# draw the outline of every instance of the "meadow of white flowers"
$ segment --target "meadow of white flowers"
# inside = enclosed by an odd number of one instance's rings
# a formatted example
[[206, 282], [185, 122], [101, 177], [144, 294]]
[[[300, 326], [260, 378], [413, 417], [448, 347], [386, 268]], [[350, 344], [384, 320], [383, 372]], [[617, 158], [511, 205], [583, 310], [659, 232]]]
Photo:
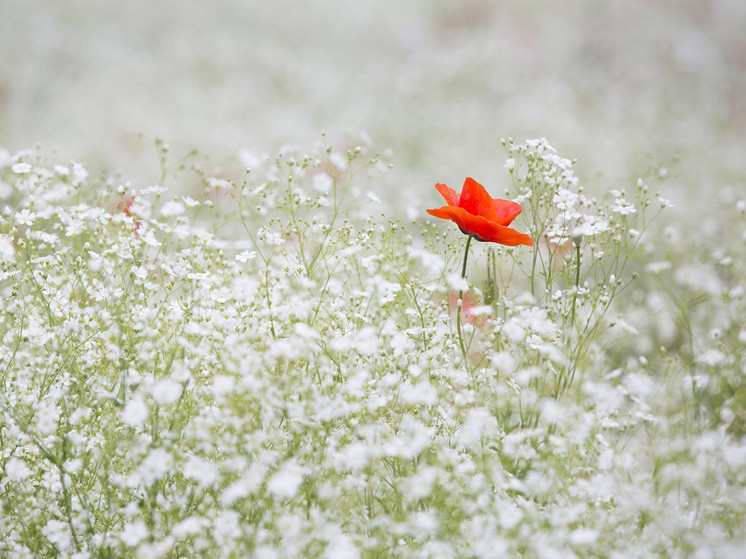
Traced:
[[[1, 0], [0, 16], [0, 558], [442, 558], [741, 558], [746, 556], [746, 250], [746, 3], [736, 0], [590, 2], [586, 0], [398, 0], [301, 2], [297, 0], [128, 0]], [[534, 247], [470, 242], [467, 272], [461, 275], [467, 237], [453, 224], [425, 213], [443, 203], [435, 182], [459, 189], [468, 175], [482, 183], [492, 197], [518, 201], [524, 210], [511, 226], [533, 238]]]
[[[465, 237], [451, 224], [420, 216], [411, 222], [396, 222], [375, 190], [393, 171], [368, 146], [287, 148], [273, 157], [250, 157], [252, 166], [218, 178], [174, 158], [162, 144], [163, 185], [140, 187], [91, 175], [80, 163], [51, 162], [35, 151], [0, 152], [0, 288], [3, 292], [0, 319], [0, 554], [4, 557], [640, 557], [740, 557], [745, 549], [746, 455], [745, 445], [746, 293], [744, 200], [720, 209], [721, 224], [733, 241], [719, 245], [711, 265], [698, 260], [713, 245], [688, 226], [665, 224], [669, 204], [648, 176], [598, 199], [584, 194], [570, 162], [542, 140], [505, 141], [504, 174], [524, 212], [514, 224], [537, 240], [533, 249], [473, 243], [463, 306], [454, 301]], [[455, 316], [461, 308], [467, 354], [460, 352]], [[192, 196], [170, 194], [169, 183], [194, 185]]]

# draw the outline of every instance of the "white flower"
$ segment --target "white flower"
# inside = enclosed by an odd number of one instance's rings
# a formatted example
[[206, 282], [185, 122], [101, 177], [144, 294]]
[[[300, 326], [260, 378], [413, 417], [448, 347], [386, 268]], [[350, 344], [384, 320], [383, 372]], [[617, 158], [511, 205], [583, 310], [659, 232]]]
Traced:
[[148, 486], [165, 476], [169, 471], [173, 463], [173, 457], [164, 449], [157, 448], [152, 450], [138, 467], [135, 473], [136, 477], [135, 479], [144, 485]]
[[599, 535], [597, 531], [589, 528], [581, 528], [574, 529], [569, 535], [569, 540], [572, 544], [577, 545], [589, 545], [593, 543], [597, 540]]
[[198, 484], [204, 487], [208, 487], [212, 485], [218, 480], [219, 474], [216, 464], [195, 456], [191, 456], [185, 464], [183, 470], [184, 476], [198, 482]]
[[242, 252], [235, 256], [236, 261], [241, 263], [245, 263], [253, 259], [257, 256], [257, 252], [253, 250], [247, 250]]
[[407, 494], [409, 498], [420, 499], [427, 497], [431, 492], [434, 485], [437, 480], [439, 469], [433, 466], [425, 466], [418, 469], [419, 470], [406, 481]]
[[235, 388], [235, 378], [231, 376], [227, 375], [217, 375], [213, 377], [212, 384], [212, 391], [215, 396], [224, 396], [232, 392]]
[[469, 289], [469, 285], [467, 280], [458, 273], [455, 272], [448, 275], [446, 279], [448, 284], [449, 288], [454, 291], [465, 291]]
[[50, 434], [56, 431], [60, 415], [60, 411], [55, 402], [46, 400], [37, 404], [37, 410], [35, 418], [37, 429], [44, 435]]
[[516, 163], [514, 158], [507, 158], [505, 162], [504, 166], [509, 172], [513, 172], [515, 169]]
[[578, 201], [578, 195], [570, 190], [564, 189], [560, 189], [553, 197], [553, 203], [557, 209], [564, 211], [569, 211], [574, 209]]
[[15, 221], [20, 225], [24, 225], [28, 226], [33, 225], [34, 220], [37, 218], [37, 214], [32, 212], [25, 208], [15, 214]]
[[15, 249], [11, 237], [4, 235], [0, 234], [0, 261], [11, 262], [14, 260], [15, 254]]
[[525, 338], [525, 331], [519, 320], [514, 317], [512, 317], [504, 324], [501, 331], [508, 339], [514, 343], [518, 343]]
[[710, 349], [705, 351], [696, 358], [696, 361], [700, 364], [707, 367], [715, 367], [720, 365], [724, 363], [726, 359], [725, 354], [721, 351], [717, 349]]
[[26, 174], [30, 172], [32, 168], [30, 164], [23, 162], [14, 164], [11, 168], [12, 172], [16, 174]]
[[[668, 199], [662, 196], [658, 195], [657, 199], [662, 209], [663, 208], [673, 208], [674, 204]], [[743, 201], [739, 201], [739, 204], [743, 204]]]
[[332, 537], [324, 551], [323, 557], [330, 559], [359, 559], [361, 555], [351, 538], [345, 534], [340, 533]]
[[332, 189], [333, 185], [333, 179], [329, 174], [322, 172], [313, 175], [312, 183], [312, 187], [318, 192], [323, 193], [328, 193]]
[[428, 382], [420, 382], [415, 385], [405, 382], [399, 386], [399, 396], [403, 402], [414, 405], [418, 404], [422, 404], [426, 406], [432, 406], [436, 404], [438, 399], [438, 394], [436, 389]]
[[494, 437], [498, 431], [498, 426], [497, 421], [487, 408], [478, 407], [470, 410], [467, 415], [458, 433], [457, 438], [458, 443], [466, 448], [478, 446], [484, 438]]
[[147, 406], [141, 397], [138, 396], [127, 402], [122, 412], [122, 421], [127, 425], [131, 427], [138, 427], [144, 424], [149, 414]]
[[233, 503], [239, 499], [247, 497], [257, 492], [264, 481], [266, 469], [262, 464], [253, 464], [246, 472], [244, 476], [233, 482], [224, 489], [220, 497], [220, 502], [224, 507], [228, 507]]
[[271, 493], [282, 498], [291, 498], [295, 496], [306, 474], [306, 470], [295, 461], [289, 460], [283, 464], [275, 474], [271, 477], [267, 483], [267, 490]]
[[198, 533], [210, 523], [207, 519], [196, 516], [191, 516], [174, 525], [172, 532], [174, 536], [178, 538], [184, 538]]
[[77, 473], [82, 468], [83, 464], [82, 459], [78, 458], [74, 458], [65, 461], [63, 465], [64, 470], [68, 473], [73, 474]]
[[52, 543], [56, 545], [59, 550], [64, 552], [70, 547], [71, 541], [71, 534], [67, 523], [57, 520], [49, 520], [46, 525], [42, 528], [42, 532], [47, 539]]
[[377, 352], [379, 348], [379, 337], [373, 327], [368, 326], [358, 331], [351, 332], [331, 342], [330, 347], [336, 351], [345, 352], [351, 349], [355, 350], [361, 354], [366, 355], [371, 355]]
[[336, 151], [335, 151], [330, 154], [330, 161], [336, 168], [340, 170], [345, 168], [347, 164], [347, 158], [342, 154]]
[[120, 534], [120, 539], [125, 545], [133, 547], [135, 546], [148, 536], [148, 529], [142, 520], [135, 520], [126, 524], [123, 528]]
[[633, 205], [623, 198], [619, 197], [615, 201], [610, 210], [621, 215], [629, 215], [637, 212]]
[[173, 217], [181, 215], [185, 212], [185, 207], [182, 203], [175, 200], [172, 200], [165, 203], [161, 208], [160, 212], [163, 217]]
[[362, 441], [355, 441], [347, 445], [334, 455], [333, 463], [332, 467], [342, 469], [359, 470], [363, 468], [367, 465], [368, 461], [373, 454], [373, 449], [366, 443]]
[[380, 198], [373, 192], [369, 190], [367, 192], [366, 190], [366, 195], [369, 200], [377, 204], [381, 204], [382, 203]]
[[72, 166], [73, 184], [80, 185], [88, 176], [88, 171], [84, 168], [82, 164], [74, 162]]
[[154, 384], [151, 390], [151, 394], [156, 403], [163, 405], [166, 404], [171, 404], [177, 401], [181, 395], [183, 387], [181, 383], [171, 379], [163, 379]]
[[515, 371], [516, 365], [516, 358], [509, 352], [502, 351], [496, 353], [492, 352], [489, 356], [490, 363], [500, 372], [504, 374], [509, 374]]
[[672, 263], [668, 261], [655, 261], [657, 262], [652, 262], [646, 265], [646, 271], [652, 274], [659, 274], [664, 271], [671, 269]]
[[5, 474], [12, 480], [18, 482], [22, 481], [28, 478], [32, 474], [25, 461], [16, 457], [11, 457], [5, 465]]

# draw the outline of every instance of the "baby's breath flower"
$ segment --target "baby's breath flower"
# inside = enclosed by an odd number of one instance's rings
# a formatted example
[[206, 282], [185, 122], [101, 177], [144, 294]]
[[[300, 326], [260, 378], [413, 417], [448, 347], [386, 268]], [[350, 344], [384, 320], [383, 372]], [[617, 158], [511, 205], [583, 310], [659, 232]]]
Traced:
[[28, 163], [24, 162], [20, 162], [13, 165], [11, 168], [14, 174], [20, 174], [18, 175], [30, 173], [33, 167]]
[[270, 478], [267, 483], [267, 488], [270, 493], [282, 498], [292, 498], [297, 492], [303, 480], [306, 473], [306, 469], [295, 461], [289, 461], [281, 465], [280, 469], [273, 475]]

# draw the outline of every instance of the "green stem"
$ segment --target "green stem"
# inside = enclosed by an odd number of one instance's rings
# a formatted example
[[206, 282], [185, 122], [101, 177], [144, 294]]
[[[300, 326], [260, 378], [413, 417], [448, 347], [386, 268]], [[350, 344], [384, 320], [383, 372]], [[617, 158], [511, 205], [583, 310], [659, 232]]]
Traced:
[[[460, 347], [465, 364], [468, 368], [468, 358], [463, 338], [461, 321], [463, 288], [459, 290], [457, 305], [457, 328]], [[469, 249], [472, 237], [468, 236], [465, 250], [461, 277], [465, 280], [466, 273]]]
[[576, 303], [579, 287], [580, 272], [581, 260], [581, 249], [580, 244], [576, 244], [576, 251], [577, 259], [576, 266], [575, 289], [573, 296], [572, 308], [571, 317], [571, 323], [574, 324], [575, 320], [575, 313]]

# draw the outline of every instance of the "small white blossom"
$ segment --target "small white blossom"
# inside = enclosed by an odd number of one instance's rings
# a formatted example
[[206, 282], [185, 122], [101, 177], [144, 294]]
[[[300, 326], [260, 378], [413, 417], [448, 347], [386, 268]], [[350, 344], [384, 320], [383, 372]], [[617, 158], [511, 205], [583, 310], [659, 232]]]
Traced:
[[5, 473], [12, 481], [20, 482], [28, 478], [32, 473], [24, 460], [12, 456], [5, 465]]
[[0, 261], [9, 262], [13, 262], [15, 255], [15, 248], [12, 241], [10, 237], [6, 235], [0, 234]]
[[219, 479], [219, 473], [216, 464], [192, 455], [183, 467], [184, 476], [197, 482], [204, 487], [208, 487], [214, 484]]
[[481, 407], [470, 410], [459, 431], [457, 437], [459, 444], [467, 448], [479, 446], [483, 439], [495, 436], [498, 432], [498, 426], [496, 418], [486, 409]]
[[323, 557], [330, 559], [359, 559], [362, 555], [352, 540], [348, 535], [340, 533], [334, 536], [327, 545], [324, 551]]
[[230, 190], [232, 187], [231, 183], [228, 180], [215, 177], [207, 177], [205, 180], [210, 187], [216, 189]]
[[305, 476], [306, 470], [295, 461], [290, 460], [284, 463], [275, 474], [271, 476], [267, 483], [267, 490], [271, 493], [282, 498], [292, 498], [297, 492]]
[[569, 211], [574, 210], [578, 202], [578, 195], [575, 193], [567, 189], [560, 189], [553, 197], [553, 203], [556, 208], [563, 211]]
[[144, 424], [148, 417], [149, 413], [147, 406], [141, 397], [137, 397], [128, 401], [122, 412], [122, 421], [127, 425], [131, 427], [138, 427]]
[[325, 194], [331, 191], [333, 185], [333, 181], [332, 177], [328, 174], [324, 172], [320, 172], [313, 175], [312, 184], [313, 188], [318, 192]]
[[151, 394], [155, 402], [162, 405], [175, 403], [178, 400], [182, 393], [183, 387], [181, 383], [171, 379], [163, 379], [156, 382], [151, 389]]
[[721, 351], [717, 349], [709, 349], [697, 356], [696, 361], [701, 364], [707, 367], [715, 367], [720, 365], [724, 362], [726, 358], [725, 354]]
[[241, 263], [245, 263], [257, 257], [257, 252], [252, 250], [253, 251], [242, 251], [242, 252], [235, 256], [236, 261]]
[[624, 216], [629, 215], [636, 213], [636, 209], [633, 205], [623, 198], [619, 197], [615, 201], [611, 208], [612, 211], [619, 214]]
[[180, 202], [176, 200], [172, 200], [165, 203], [161, 208], [160, 212], [162, 216], [167, 217], [173, 217], [181, 215], [185, 212], [185, 206]]
[[31, 172], [32, 168], [30, 164], [23, 162], [17, 163], [12, 166], [11, 169], [15, 174], [26, 174]]
[[165, 450], [160, 448], [156, 448], [151, 451], [141, 463], [136, 470], [134, 479], [138, 482], [148, 486], [160, 479], [169, 473], [173, 463], [173, 456]]
[[72, 538], [68, 523], [53, 519], [48, 521], [42, 529], [42, 532], [47, 539], [57, 547], [60, 551], [65, 552], [70, 548], [72, 542]]
[[191, 516], [174, 525], [172, 531], [173, 535], [178, 538], [185, 538], [199, 533], [209, 525], [209, 521], [204, 518], [196, 516]]
[[50, 434], [56, 431], [60, 414], [60, 409], [54, 401], [48, 400], [44, 400], [38, 404], [35, 419], [37, 429], [43, 434]]
[[81, 163], [73, 162], [72, 168], [73, 184], [79, 185], [88, 178], [88, 172]]
[[134, 547], [148, 536], [148, 529], [144, 522], [140, 520], [135, 520], [127, 523], [123, 528], [120, 534], [120, 539], [126, 546]]
[[446, 278], [449, 288], [454, 291], [467, 291], [469, 288], [469, 284], [467, 280], [458, 273], [451, 273]]
[[378, 204], [382, 203], [380, 198], [372, 191], [368, 190], [366, 193], [367, 198], [374, 203]]

